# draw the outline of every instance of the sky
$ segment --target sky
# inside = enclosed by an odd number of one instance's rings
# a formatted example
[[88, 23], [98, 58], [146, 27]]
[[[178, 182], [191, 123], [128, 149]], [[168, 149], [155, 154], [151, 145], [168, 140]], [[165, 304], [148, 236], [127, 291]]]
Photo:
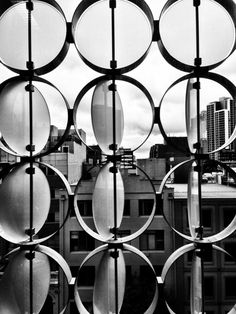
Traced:
[[[141, 82], [152, 96], [155, 106], [158, 107], [163, 96], [168, 87], [177, 79], [186, 74], [167, 63], [161, 54], [156, 42], [152, 42], [148, 55], [142, 63], [137, 68], [126, 74]], [[152, 116], [149, 104], [142, 93], [131, 87], [121, 83], [119, 92], [124, 109], [125, 121], [124, 139], [120, 146], [133, 148], [132, 149], [140, 145], [149, 133]], [[74, 45], [71, 44], [67, 55], [64, 61], [53, 71], [43, 76], [57, 87], [67, 99], [71, 108], [73, 108], [75, 100], [80, 90], [90, 81], [101, 75], [88, 67], [81, 59]], [[161, 117], [167, 134], [172, 135], [185, 135], [185, 129], [184, 110], [185, 82], [172, 90], [167, 96], [162, 105]], [[84, 129], [87, 135], [87, 144], [97, 144], [91, 128], [90, 107], [92, 92], [91, 91], [81, 104], [78, 113], [78, 127]], [[202, 110], [209, 101], [218, 100], [219, 97], [228, 96], [227, 92], [215, 83], [211, 83], [205, 79], [202, 85], [206, 87], [202, 94]], [[139, 158], [147, 158], [149, 154], [149, 147], [157, 143], [162, 143], [163, 139], [156, 124], [149, 138], [134, 154]], [[235, 84], [236, 82], [235, 51], [224, 63], [212, 71], [220, 74], [226, 77]], [[212, 40], [212, 52], [225, 48], [229, 32], [227, 28], [231, 26], [224, 23], [225, 28], [220, 35], [221, 28], [217, 29], [217, 33]], [[65, 14], [67, 21], [70, 22], [77, 6], [80, 1], [76, 0], [57, 0]], [[166, 1], [164, 0], [147, 0], [146, 2], [152, 11], [155, 20], [159, 19], [160, 13]], [[0, 64], [0, 80], [3, 81], [7, 78], [16, 75]], [[180, 53], [184, 55], [181, 42], [169, 37], [170, 44], [174, 42], [174, 46]], [[58, 118], [58, 120], [64, 121], [63, 116], [66, 113], [62, 111], [53, 112]], [[210, 21], [215, 17], [213, 7], [209, 16]], [[184, 40], [191, 42], [190, 34], [187, 34]], [[211, 31], [211, 29], [202, 30], [203, 34]], [[171, 23], [167, 23], [167, 27], [173, 29]], [[185, 16], [180, 16], [180, 19], [187, 19], [186, 13]], [[214, 55], [207, 51], [202, 54]], [[188, 0], [184, 0], [183, 4], [187, 1], [192, 2]], [[62, 121], [60, 127], [64, 126]], [[220, 37], [223, 42], [219, 42]], [[206, 36], [205, 40], [210, 39]], [[217, 50], [216, 47], [222, 47]], [[95, 15], [93, 20], [96, 21]]]

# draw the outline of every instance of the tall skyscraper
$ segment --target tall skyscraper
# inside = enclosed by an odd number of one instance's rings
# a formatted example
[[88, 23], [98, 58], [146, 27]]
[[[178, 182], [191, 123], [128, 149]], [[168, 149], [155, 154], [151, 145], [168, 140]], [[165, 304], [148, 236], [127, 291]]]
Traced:
[[[235, 101], [228, 97], [222, 97], [217, 101], [212, 102], [207, 105], [207, 131], [208, 151], [210, 152], [215, 150], [223, 145], [232, 134], [236, 124], [235, 111]], [[234, 149], [235, 144], [233, 143], [226, 147], [225, 150], [220, 153], [214, 153], [211, 157], [215, 159], [223, 160], [232, 159], [232, 154], [230, 154]]]

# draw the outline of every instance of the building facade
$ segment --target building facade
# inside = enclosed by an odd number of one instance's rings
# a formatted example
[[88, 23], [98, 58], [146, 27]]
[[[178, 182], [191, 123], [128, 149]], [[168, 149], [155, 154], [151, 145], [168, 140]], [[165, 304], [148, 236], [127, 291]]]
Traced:
[[[208, 152], [213, 151], [220, 147], [226, 142], [233, 132], [236, 124], [235, 111], [235, 101], [228, 97], [222, 97], [217, 101], [212, 102], [207, 105], [207, 132]], [[211, 154], [212, 159], [217, 159], [221, 161], [235, 161], [235, 143], [233, 143], [226, 147], [222, 152], [218, 152]]]

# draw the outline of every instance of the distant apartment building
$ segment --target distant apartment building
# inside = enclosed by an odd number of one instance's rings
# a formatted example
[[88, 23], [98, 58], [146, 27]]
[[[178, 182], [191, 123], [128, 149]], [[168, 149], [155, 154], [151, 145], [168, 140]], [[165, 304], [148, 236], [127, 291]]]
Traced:
[[[212, 102], [207, 105], [207, 133], [208, 151], [210, 152], [215, 150], [223, 145], [232, 134], [236, 124], [235, 110], [236, 106], [235, 101], [228, 97], [223, 97], [216, 101]], [[217, 159], [221, 161], [227, 161], [236, 160], [235, 149], [235, 143], [228, 146], [222, 151], [211, 154], [212, 159]]]

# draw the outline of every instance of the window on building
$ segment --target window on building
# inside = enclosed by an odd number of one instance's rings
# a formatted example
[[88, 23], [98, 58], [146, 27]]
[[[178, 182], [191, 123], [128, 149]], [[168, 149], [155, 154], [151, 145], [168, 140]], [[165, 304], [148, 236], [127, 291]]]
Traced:
[[78, 200], [77, 203], [77, 205], [79, 209], [81, 216], [93, 217], [92, 216], [92, 200]]
[[205, 207], [205, 209], [203, 206], [202, 215], [202, 223], [205, 228], [212, 228], [212, 209], [210, 208]]
[[69, 151], [69, 146], [63, 146], [62, 149], [63, 154], [64, 153], [68, 153]]
[[90, 251], [94, 249], [95, 247], [95, 240], [89, 235], [84, 231], [71, 231], [70, 234], [70, 250], [71, 252], [82, 251]]
[[151, 213], [153, 208], [154, 200], [152, 199], [143, 199], [139, 200], [139, 216], [149, 216]]
[[149, 230], [147, 231], [146, 231], [141, 235], [139, 239], [140, 245], [140, 250], [154, 250], [163, 251], [165, 247], [164, 244], [164, 230]]
[[212, 276], [206, 276], [208, 277], [204, 277], [204, 295], [206, 299], [214, 299], [215, 297], [215, 278]]
[[[155, 215], [163, 215], [163, 200], [162, 195], [157, 195], [157, 199], [156, 210]], [[171, 192], [172, 197], [173, 199], [173, 195]]]
[[124, 216], [130, 216], [130, 200], [126, 199], [124, 205]]
[[230, 224], [234, 217], [236, 213], [236, 208], [225, 208], [223, 214], [223, 219], [224, 227], [226, 227]]
[[225, 282], [225, 298], [228, 299], [235, 299], [236, 297], [236, 290], [234, 288], [236, 285], [236, 277], [234, 276], [228, 276], [223, 279], [225, 279], [224, 284]]
[[225, 242], [224, 244], [224, 248], [228, 253], [232, 255], [232, 257], [228, 256], [230, 255], [225, 254], [224, 257], [225, 262], [234, 262], [233, 258], [236, 259], [236, 242]]

